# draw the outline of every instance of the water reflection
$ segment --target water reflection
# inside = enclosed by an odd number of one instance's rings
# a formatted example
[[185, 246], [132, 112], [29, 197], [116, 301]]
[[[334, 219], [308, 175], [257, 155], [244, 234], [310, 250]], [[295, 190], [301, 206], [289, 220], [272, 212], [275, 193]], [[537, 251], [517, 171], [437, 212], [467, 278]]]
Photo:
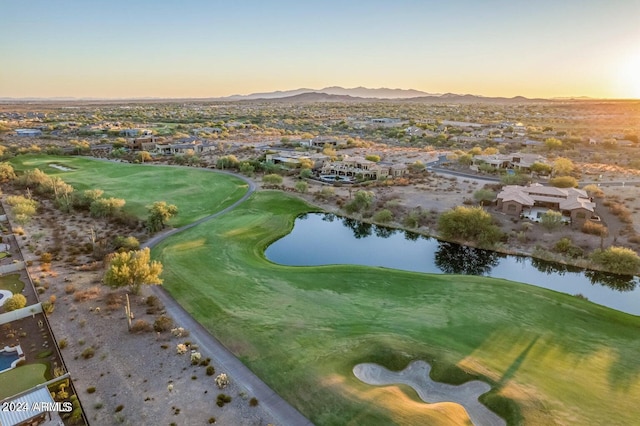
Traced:
[[477, 249], [448, 242], [441, 242], [438, 243], [438, 248], [435, 253], [434, 263], [442, 272], [452, 274], [481, 275], [489, 275], [492, 269], [499, 264], [501, 256], [499, 253], [487, 250]]
[[420, 272], [477, 275], [484, 275], [526, 283], [574, 295], [580, 293], [593, 302], [638, 315], [640, 311], [640, 288], [637, 277], [585, 270], [574, 266], [521, 256], [510, 256], [487, 250], [478, 249], [441, 241], [408, 231], [373, 225], [353, 219], [327, 214], [312, 213], [299, 217], [296, 221], [293, 231], [267, 248], [264, 255], [272, 261], [281, 264], [298, 266], [307, 265], [352, 264], [386, 267]]
[[592, 284], [600, 284], [621, 292], [627, 292], [635, 290], [638, 282], [634, 276], [626, 275], [613, 274], [600, 271], [586, 270], [584, 274]]
[[568, 272], [574, 273], [578, 273], [583, 271], [583, 269], [578, 267], [561, 263], [549, 261], [537, 258], [531, 258], [531, 265], [541, 272], [548, 274], [554, 274], [563, 275]]

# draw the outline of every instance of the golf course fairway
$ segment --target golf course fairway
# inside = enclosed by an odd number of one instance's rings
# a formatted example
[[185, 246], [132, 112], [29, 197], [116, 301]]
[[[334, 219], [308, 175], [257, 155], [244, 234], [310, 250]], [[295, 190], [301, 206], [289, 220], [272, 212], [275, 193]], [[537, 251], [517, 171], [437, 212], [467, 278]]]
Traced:
[[401, 370], [414, 360], [425, 360], [433, 366], [432, 379], [456, 385], [472, 379], [484, 380], [493, 387], [481, 400], [510, 424], [633, 424], [640, 416], [640, 319], [565, 294], [504, 280], [473, 276], [425, 274], [379, 268], [352, 266], [292, 267], [273, 264], [264, 258], [263, 252], [269, 243], [291, 231], [296, 216], [314, 209], [293, 196], [271, 191], [257, 193], [231, 212], [164, 240], [152, 252], [164, 265], [164, 286], [176, 299], [259, 376], [317, 425], [436, 424], [465, 424], [467, 417], [457, 404], [424, 404], [408, 386], [375, 387], [360, 382], [351, 371], [357, 363], [373, 362], [393, 370]]
[[[432, 366], [431, 379], [455, 385], [479, 378], [493, 387], [481, 400], [510, 424], [588, 424], [636, 424], [640, 414], [640, 317], [629, 315], [565, 294], [505, 280], [474, 276], [427, 274], [352, 265], [309, 267], [293, 267], [273, 264], [264, 258], [264, 248], [290, 231], [297, 215], [317, 210], [295, 197], [279, 192], [265, 191], [256, 193], [232, 211], [168, 238], [153, 249], [153, 256], [164, 264], [164, 286], [190, 313], [276, 391], [317, 425], [441, 425], [464, 424], [469, 420], [461, 407], [452, 403], [425, 404], [409, 386], [371, 386], [356, 379], [351, 369], [359, 363], [376, 363], [390, 370], [403, 370], [411, 361], [424, 360]], [[179, 206], [179, 215], [169, 223], [173, 226], [185, 225], [229, 206], [247, 192], [248, 185], [237, 178], [198, 169], [116, 163], [82, 158], [26, 155], [10, 159], [17, 171], [36, 167], [58, 176], [78, 190], [100, 188], [106, 196], [126, 199], [125, 209], [144, 220], [147, 205], [160, 200]], [[69, 167], [71, 172], [52, 168], [51, 164]]]
[[[103, 189], [105, 198], [112, 197], [126, 199], [125, 211], [145, 220], [147, 213], [146, 207], [156, 201], [165, 201], [178, 207], [179, 213], [169, 221], [169, 225], [175, 227], [183, 226], [229, 206], [242, 197], [248, 191], [248, 185], [238, 178], [197, 168], [163, 166], [147, 164], [133, 164], [91, 159], [81, 157], [38, 155], [20, 155], [9, 160], [17, 172], [37, 168], [49, 175], [59, 177], [79, 191], [90, 189]], [[67, 171], [52, 167], [53, 165], [71, 169]]]

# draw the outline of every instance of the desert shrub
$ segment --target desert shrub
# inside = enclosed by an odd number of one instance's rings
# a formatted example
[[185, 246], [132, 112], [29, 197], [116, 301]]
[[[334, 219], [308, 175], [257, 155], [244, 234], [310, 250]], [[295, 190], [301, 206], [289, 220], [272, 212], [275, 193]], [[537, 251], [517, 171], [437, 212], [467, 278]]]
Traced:
[[600, 236], [603, 237], [607, 235], [608, 231], [607, 227], [602, 224], [589, 221], [586, 221], [582, 227], [582, 232], [587, 234]]
[[171, 330], [171, 329], [173, 325], [173, 321], [170, 317], [163, 315], [161, 315], [154, 321], [153, 328], [156, 332], [165, 332]]
[[146, 299], [145, 303], [148, 307], [146, 313], [152, 315], [157, 313], [163, 310], [164, 307], [157, 296], [151, 295]]
[[42, 302], [42, 310], [45, 314], [46, 315], [51, 315], [53, 312], [56, 306], [57, 305], [55, 305], [49, 301], [44, 301], [46, 302]]
[[90, 387], [86, 389], [86, 392], [90, 394], [91, 394], [95, 393], [96, 389], [95, 387]]
[[40, 255], [40, 262], [45, 263], [51, 263], [53, 259], [53, 255], [52, 254], [48, 252], [45, 252]]
[[209, 365], [206, 369], [206, 374], [207, 376], [211, 376], [215, 374], [215, 368], [213, 366]]
[[[95, 286], [88, 289], [80, 291], [75, 292], [74, 297], [75, 302], [81, 302], [89, 300], [93, 300], [99, 296], [101, 292], [100, 287]], [[108, 298], [110, 296], [107, 296], [107, 300]]]
[[479, 189], [473, 193], [474, 200], [483, 205], [488, 202], [489, 202], [493, 201], [496, 197], [496, 193], [493, 191], [486, 189]]
[[115, 411], [116, 413], [122, 411], [124, 407], [123, 405], [118, 405], [115, 409]]
[[88, 359], [92, 358], [95, 354], [95, 350], [92, 346], [88, 346], [90, 347], [85, 348], [81, 354], [82, 358], [87, 359]]
[[216, 404], [220, 407], [223, 407], [225, 403], [230, 403], [232, 399], [231, 396], [221, 393], [217, 396]]
[[208, 419], [208, 423], [210, 424], [214, 424], [216, 421], [215, 417], [211, 417]]
[[540, 222], [543, 227], [550, 231], [552, 231], [558, 228], [562, 225], [562, 214], [559, 212], [551, 210], [547, 210], [540, 218]]
[[66, 348], [68, 346], [68, 342], [67, 339], [62, 338], [58, 343], [59, 348], [62, 349]]
[[221, 389], [222, 389], [227, 386], [230, 382], [227, 375], [224, 373], [222, 373], [215, 378], [215, 382], [217, 386]]
[[585, 190], [589, 196], [600, 198], [604, 196], [604, 193], [602, 189], [598, 186], [594, 184], [590, 184], [583, 187], [584, 192]]
[[554, 252], [566, 254], [567, 256], [575, 258], [583, 255], [583, 250], [579, 247], [574, 245], [570, 238], [564, 237], [557, 241], [553, 248]]
[[282, 185], [283, 181], [283, 177], [277, 174], [268, 174], [263, 177], [263, 183], [268, 185], [277, 186]]
[[24, 295], [18, 293], [14, 295], [7, 299], [3, 306], [4, 306], [6, 312], [15, 310], [20, 309], [26, 306], [27, 299]]
[[132, 324], [130, 332], [135, 333], [139, 333], [150, 332], [154, 330], [153, 326], [143, 319], [138, 319]]
[[387, 223], [393, 220], [393, 214], [390, 210], [386, 209], [384, 209], [377, 212], [373, 215], [373, 219], [375, 222], [382, 223]]
[[560, 176], [550, 179], [549, 184], [552, 186], [560, 188], [574, 188], [578, 187], [578, 181], [574, 177], [570, 176]]
[[253, 397], [252, 397], [249, 402], [249, 405], [252, 407], [254, 407], [258, 405], [259, 403], [257, 398]]
[[306, 193], [308, 190], [308, 183], [304, 181], [301, 180], [301, 181], [296, 182], [295, 187], [296, 191], [302, 193]]
[[122, 250], [126, 251], [137, 250], [140, 248], [140, 243], [138, 239], [132, 236], [125, 237], [117, 236], [113, 242], [114, 250]]
[[65, 293], [67, 294], [71, 294], [75, 292], [76, 290], [75, 286], [72, 284], [67, 284], [65, 287]]
[[637, 274], [640, 269], [640, 256], [634, 251], [628, 248], [616, 246], [611, 246], [604, 250], [600, 249], [594, 251], [591, 255], [591, 261], [612, 272], [622, 274]]
[[479, 207], [470, 207], [458, 206], [453, 209], [443, 213], [438, 220], [438, 228], [440, 233], [444, 238], [460, 240], [474, 241], [483, 246], [490, 246], [498, 242], [502, 237], [502, 233], [498, 227], [494, 224], [491, 215]]

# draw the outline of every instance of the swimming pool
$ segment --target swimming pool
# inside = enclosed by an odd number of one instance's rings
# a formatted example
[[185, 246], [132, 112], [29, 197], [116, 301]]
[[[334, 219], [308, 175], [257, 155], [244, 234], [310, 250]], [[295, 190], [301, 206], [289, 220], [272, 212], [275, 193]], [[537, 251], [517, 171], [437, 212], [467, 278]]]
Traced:
[[0, 373], [11, 369], [15, 367], [20, 360], [24, 358], [24, 356], [20, 346], [19, 345], [14, 347], [6, 347], [0, 351]]

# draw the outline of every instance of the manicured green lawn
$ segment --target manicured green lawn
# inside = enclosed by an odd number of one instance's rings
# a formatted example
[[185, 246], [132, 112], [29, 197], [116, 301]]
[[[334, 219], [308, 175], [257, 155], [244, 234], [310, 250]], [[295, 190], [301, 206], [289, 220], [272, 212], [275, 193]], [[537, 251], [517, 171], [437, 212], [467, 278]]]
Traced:
[[0, 289], [10, 291], [15, 294], [21, 293], [24, 288], [25, 283], [20, 280], [20, 273], [7, 274], [9, 275], [0, 276]]
[[[146, 206], [156, 201], [165, 201], [178, 207], [180, 213], [168, 223], [176, 227], [187, 224], [230, 205], [244, 195], [248, 188], [244, 182], [234, 177], [212, 173], [202, 169], [108, 162], [69, 156], [26, 155], [14, 157], [10, 161], [16, 170], [21, 170], [37, 168], [49, 174], [58, 176], [78, 190], [93, 189], [101, 189], [105, 191], [104, 197], [114, 197], [126, 199], [125, 210], [141, 218], [147, 217]], [[50, 166], [52, 164], [60, 165], [73, 169], [73, 171], [62, 171]]]
[[43, 363], [34, 363], [31, 364], [20, 366], [0, 374], [0, 400], [29, 389], [39, 384], [46, 382], [45, 374], [48, 367], [48, 365]]
[[359, 362], [378, 362], [392, 369], [404, 368], [409, 361], [419, 358], [434, 363], [434, 379], [458, 384], [475, 374], [495, 386], [486, 403], [514, 424], [633, 424], [640, 416], [640, 319], [549, 290], [502, 280], [471, 276], [432, 275], [357, 266], [293, 267], [275, 265], [265, 260], [262, 253], [267, 244], [289, 231], [297, 214], [311, 209], [301, 201], [279, 193], [261, 192], [232, 212], [173, 237], [154, 249], [154, 256], [163, 262], [165, 286], [177, 300], [275, 390], [318, 425], [447, 424], [447, 419], [417, 403], [415, 394], [405, 388], [378, 388], [360, 383], [350, 371]]

